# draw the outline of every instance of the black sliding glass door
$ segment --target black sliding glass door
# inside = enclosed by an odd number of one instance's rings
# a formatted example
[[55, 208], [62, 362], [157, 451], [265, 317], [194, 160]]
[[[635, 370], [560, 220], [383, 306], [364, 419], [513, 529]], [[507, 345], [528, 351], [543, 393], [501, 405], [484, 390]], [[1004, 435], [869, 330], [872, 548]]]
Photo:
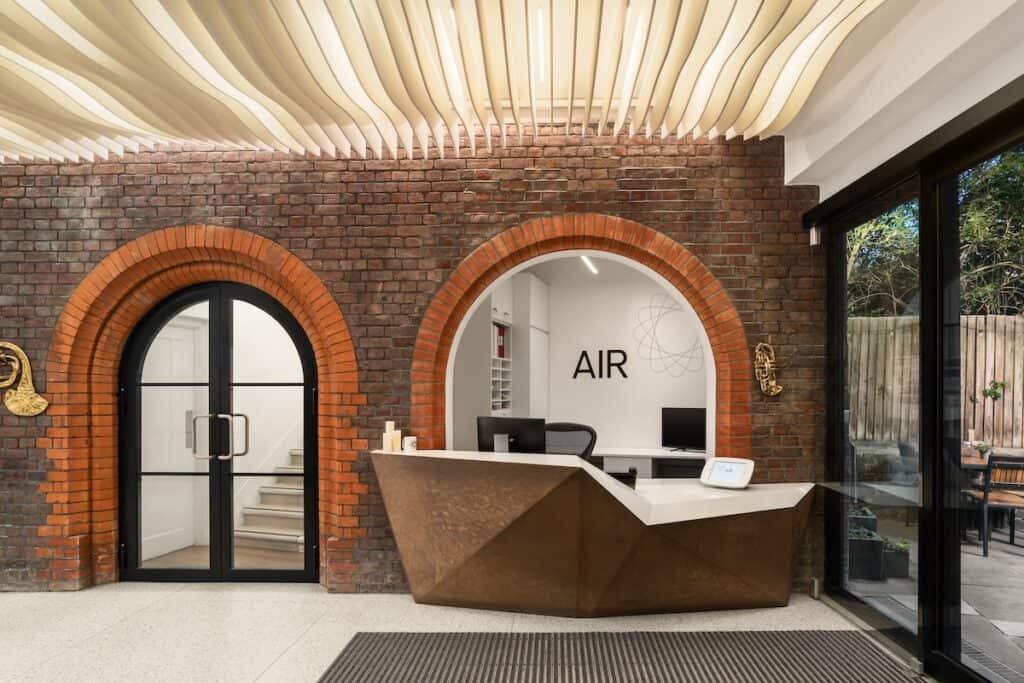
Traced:
[[1024, 144], [999, 142], [984, 156], [984, 145], [933, 157], [919, 167], [920, 174], [886, 191], [874, 194], [830, 220], [825, 238], [829, 254], [830, 402], [827, 511], [827, 585], [834, 595], [921, 660], [925, 669], [943, 680], [1024, 681], [1024, 527], [1018, 529], [1024, 516]]
[[915, 183], [899, 188], [833, 228], [829, 236], [833, 276], [831, 349], [835, 395], [842, 398], [831, 407], [834, 423], [830, 464], [832, 529], [829, 551], [829, 587], [873, 611], [878, 625], [911, 644], [919, 628], [919, 528], [921, 501], [920, 408], [920, 311], [921, 301], [919, 217]]
[[942, 648], [944, 653], [987, 680], [1024, 680], [1024, 539], [1017, 532], [1017, 525], [1024, 516], [1024, 144], [1009, 148], [940, 181], [940, 234], [942, 273], [942, 506], [941, 510], [944, 578], [942, 582]]

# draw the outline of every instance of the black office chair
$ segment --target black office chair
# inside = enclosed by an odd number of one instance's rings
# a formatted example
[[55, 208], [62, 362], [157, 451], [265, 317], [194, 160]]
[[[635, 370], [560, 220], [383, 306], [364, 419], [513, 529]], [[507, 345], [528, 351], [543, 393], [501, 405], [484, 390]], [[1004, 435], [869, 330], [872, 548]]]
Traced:
[[571, 423], [547, 423], [545, 427], [546, 435], [546, 452], [550, 454], [565, 454], [576, 455], [592, 464], [596, 464], [592, 456], [597, 438], [596, 431], [589, 426]]

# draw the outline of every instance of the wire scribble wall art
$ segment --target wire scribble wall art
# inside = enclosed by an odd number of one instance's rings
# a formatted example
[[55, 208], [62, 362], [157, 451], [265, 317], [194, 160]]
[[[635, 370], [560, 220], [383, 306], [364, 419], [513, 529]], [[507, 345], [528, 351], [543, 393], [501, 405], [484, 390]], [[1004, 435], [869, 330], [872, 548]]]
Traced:
[[637, 344], [637, 355], [649, 363], [652, 371], [659, 374], [668, 374], [673, 377], [680, 377], [686, 374], [695, 374], [704, 370], [704, 352], [698, 335], [694, 334], [691, 339], [682, 338], [670, 341], [665, 339], [669, 318], [678, 315], [685, 315], [686, 311], [680, 303], [672, 297], [663, 293], [652, 294], [649, 305], [640, 308], [638, 312], [638, 323], [634, 329], [633, 336]]

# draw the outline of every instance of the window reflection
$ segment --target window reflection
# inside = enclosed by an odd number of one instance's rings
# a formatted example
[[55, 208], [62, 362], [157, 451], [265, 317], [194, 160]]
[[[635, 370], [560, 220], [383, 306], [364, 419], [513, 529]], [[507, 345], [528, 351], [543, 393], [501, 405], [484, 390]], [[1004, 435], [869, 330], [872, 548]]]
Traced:
[[916, 632], [918, 604], [918, 512], [920, 505], [920, 391], [919, 374], [920, 297], [918, 208], [916, 200], [898, 205], [846, 232], [846, 341], [844, 490], [845, 495], [844, 587], [908, 631]]
[[[955, 499], [946, 504], [957, 509], [960, 528], [961, 661], [989, 679], [1024, 679], [1024, 619], [1021, 608], [1024, 597], [1024, 544], [1016, 533], [1016, 518], [1024, 506], [1024, 182], [1024, 146], [1017, 146], [979, 164], [958, 176], [959, 290], [954, 283], [947, 295], [947, 315], [959, 316], [958, 338], [947, 338], [945, 403], [947, 452], [960, 458], [960, 480]], [[954, 320], [947, 320], [947, 329], [958, 330]]]

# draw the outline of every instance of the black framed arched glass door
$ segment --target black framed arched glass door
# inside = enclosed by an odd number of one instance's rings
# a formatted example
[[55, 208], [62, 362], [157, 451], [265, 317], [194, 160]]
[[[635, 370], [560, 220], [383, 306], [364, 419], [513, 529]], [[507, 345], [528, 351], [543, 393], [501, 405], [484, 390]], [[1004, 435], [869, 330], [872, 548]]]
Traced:
[[235, 283], [209, 283], [183, 290], [156, 306], [131, 335], [123, 357], [120, 374], [120, 573], [124, 579], [316, 581], [316, 372], [312, 348], [298, 323], [281, 304], [257, 289]]

